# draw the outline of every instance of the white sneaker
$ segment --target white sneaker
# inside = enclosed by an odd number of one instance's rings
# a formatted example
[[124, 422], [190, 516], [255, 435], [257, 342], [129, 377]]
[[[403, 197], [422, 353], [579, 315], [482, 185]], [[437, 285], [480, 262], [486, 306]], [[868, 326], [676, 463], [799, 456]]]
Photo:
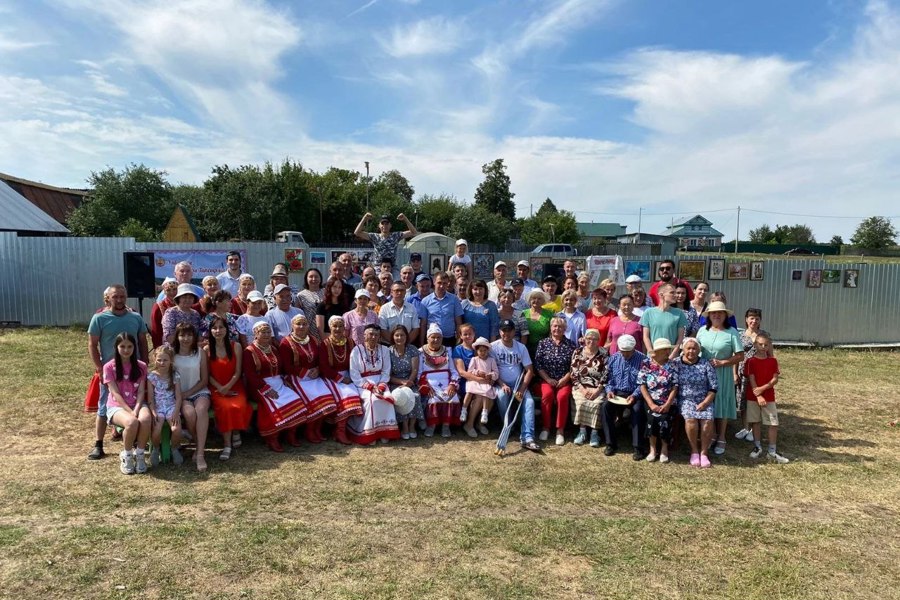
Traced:
[[451, 437], [451, 433], [449, 424], [444, 424], [443, 426], [442, 424], [441, 436], [445, 438], [447, 438]]
[[409, 440], [410, 438], [410, 434], [408, 433], [402, 433], [401, 435], [401, 439], [405, 440]]
[[460, 415], [460, 419], [461, 421], [465, 421], [466, 420], [468, 415], [468, 410], [466, 406], [462, 407]]
[[417, 437], [417, 433], [414, 431], [410, 431], [408, 434], [408, 438], [411, 439], [416, 439]]
[[560, 434], [557, 434], [555, 440], [555, 445], [560, 446], [564, 445], [565, 444], [565, 440], [564, 435]]
[[184, 459], [179, 449], [173, 446], [171, 449], [171, 456], [173, 464], [177, 466], [183, 464]]
[[144, 452], [139, 453], [135, 452], [134, 456], [135, 460], [135, 473], [140, 474], [145, 474], [147, 471], [147, 465]]
[[433, 426], [428, 426], [427, 428], [426, 426], [424, 433], [425, 437], [431, 437], [433, 436], [435, 431], [435, 427]]
[[488, 428], [484, 425], [483, 424], [479, 424], [477, 428], [479, 432], [483, 435], [487, 435], [490, 433], [489, 432]]
[[483, 425], [487, 425], [489, 415], [487, 410], [485, 409], [481, 410], [480, 423]]
[[539, 435], [539, 440], [542, 441], [547, 441], [549, 437], [549, 431], [547, 430], [542, 430]]
[[767, 452], [767, 456], [769, 460], [778, 464], [786, 464], [790, 462], [789, 459], [775, 452]]
[[659, 462], [663, 464], [668, 463], [670, 459], [668, 455], [664, 454], [660, 454], [659, 458]]
[[647, 455], [645, 460], [648, 462], [653, 462], [656, 460], [657, 456], [655, 452], [652, 451]]
[[735, 439], [743, 440], [747, 439], [748, 434], [752, 441], [752, 431], [748, 429], [744, 428], [739, 431], [735, 434]]
[[750, 452], [749, 456], [754, 459], [758, 459], [761, 456], [762, 452], [762, 448], [760, 447], [756, 447]]
[[120, 452], [120, 471], [126, 475], [130, 475], [135, 473], [135, 460], [133, 455], [124, 450]]

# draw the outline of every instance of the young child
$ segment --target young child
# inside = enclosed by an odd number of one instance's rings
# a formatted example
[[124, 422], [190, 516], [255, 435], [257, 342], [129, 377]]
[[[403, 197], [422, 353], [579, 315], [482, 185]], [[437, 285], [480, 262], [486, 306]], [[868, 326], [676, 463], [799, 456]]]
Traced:
[[109, 424], [123, 428], [124, 448], [120, 455], [120, 469], [123, 474], [146, 473], [147, 467], [144, 454], [151, 427], [151, 413], [144, 400], [144, 390], [147, 373], [146, 364], [137, 358], [137, 350], [135, 338], [130, 333], [122, 332], [115, 338], [115, 358], [104, 365], [102, 371], [103, 382], [108, 386], [107, 416]]
[[650, 451], [645, 460], [652, 463], [657, 457], [656, 449], [657, 437], [661, 442], [659, 457], [660, 463], [669, 463], [668, 447], [672, 437], [672, 429], [675, 412], [674, 405], [678, 390], [677, 370], [669, 366], [669, 356], [673, 347], [672, 343], [667, 338], [660, 338], [654, 341], [650, 357], [642, 363], [637, 380], [647, 411], [647, 427], [646, 434], [649, 439]]
[[[496, 393], [494, 386], [499, 378], [499, 368], [495, 359], [490, 356], [490, 344], [486, 338], [480, 337], [472, 344], [476, 354], [471, 360], [467, 371], [479, 378], [478, 380], [469, 380], [466, 385], [466, 394], [463, 401], [463, 414], [467, 414], [471, 402], [479, 396], [482, 400], [483, 406], [480, 417], [480, 422], [483, 427], [488, 421], [488, 415], [493, 406]], [[461, 420], [465, 419], [461, 413]]]
[[450, 256], [448, 265], [447, 266], [448, 271], [452, 272], [454, 265], [459, 264], [463, 265], [466, 269], [467, 275], [470, 280], [473, 278], [472, 259], [467, 253], [467, 242], [463, 239], [456, 240], [455, 255]]
[[151, 354], [151, 365], [147, 380], [147, 395], [149, 407], [154, 417], [152, 432], [153, 449], [151, 453], [151, 465], [155, 468], [159, 463], [163, 425], [168, 421], [171, 432], [171, 452], [173, 464], [180, 465], [184, 460], [178, 449], [180, 444], [182, 396], [180, 385], [180, 375], [174, 370], [174, 351], [168, 346], [163, 345], [156, 348]]
[[777, 453], [778, 422], [774, 386], [779, 382], [780, 372], [777, 360], [771, 354], [771, 340], [767, 333], [761, 332], [756, 335], [755, 346], [755, 355], [746, 361], [745, 372], [749, 382], [747, 394], [747, 423], [752, 428], [754, 448], [750, 455], [754, 460], [762, 454], [761, 439], [761, 423], [768, 425], [768, 459], [779, 464], [786, 464], [790, 460]]

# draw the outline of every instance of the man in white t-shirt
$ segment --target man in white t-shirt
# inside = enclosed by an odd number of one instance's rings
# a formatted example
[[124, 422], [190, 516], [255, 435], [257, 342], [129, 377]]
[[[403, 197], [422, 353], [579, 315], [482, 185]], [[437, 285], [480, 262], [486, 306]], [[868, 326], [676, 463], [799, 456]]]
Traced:
[[[497, 361], [499, 372], [497, 403], [501, 416], [505, 415], [513, 398], [522, 403], [520, 433], [520, 442], [524, 448], [534, 451], [541, 451], [540, 446], [534, 441], [534, 422], [535, 412], [534, 401], [528, 389], [533, 377], [532, 361], [526, 347], [515, 339], [515, 323], [510, 319], [504, 319], [499, 322], [500, 339], [491, 344], [491, 354]], [[517, 389], [512, 389], [523, 372], [524, 376]]]
[[238, 297], [239, 283], [239, 279], [242, 273], [241, 257], [239, 252], [232, 250], [227, 255], [226, 259], [227, 269], [216, 276], [220, 289], [230, 292], [232, 298]]
[[504, 289], [509, 286], [509, 281], [506, 276], [507, 274], [507, 264], [503, 261], [497, 261], [494, 266], [494, 279], [487, 283], [488, 293], [488, 299], [498, 304], [499, 293]]
[[521, 279], [524, 284], [525, 288], [523, 293], [526, 298], [532, 289], [538, 289], [539, 287], [538, 283], [530, 277], [531, 270], [529, 262], [526, 260], [520, 260], [516, 266], [516, 274], [518, 279]]

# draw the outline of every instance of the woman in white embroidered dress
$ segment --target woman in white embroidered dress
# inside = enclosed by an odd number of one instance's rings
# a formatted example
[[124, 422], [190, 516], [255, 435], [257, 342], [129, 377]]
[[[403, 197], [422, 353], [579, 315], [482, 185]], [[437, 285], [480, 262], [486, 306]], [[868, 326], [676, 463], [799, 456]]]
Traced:
[[347, 430], [349, 438], [353, 441], [362, 445], [374, 444], [378, 439], [385, 443], [390, 439], [399, 439], [400, 435], [392, 398], [389, 391], [391, 361], [388, 347], [380, 344], [380, 327], [374, 323], [365, 326], [363, 333], [363, 344], [355, 347], [352, 351], [350, 359], [350, 377], [359, 390], [363, 408], [363, 414], [349, 418]]

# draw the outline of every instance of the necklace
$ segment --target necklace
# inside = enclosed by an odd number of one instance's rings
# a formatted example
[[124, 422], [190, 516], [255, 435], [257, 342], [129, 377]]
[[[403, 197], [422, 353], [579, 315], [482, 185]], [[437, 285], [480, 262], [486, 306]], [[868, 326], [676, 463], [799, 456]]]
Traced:
[[366, 345], [365, 350], [364, 363], [371, 366], [373, 370], [376, 368], [376, 364], [380, 361], [380, 353], [378, 347], [371, 349]]
[[[336, 362], [343, 364], [347, 356], [347, 352], [346, 339], [341, 340], [338, 344], [332, 337], [332, 351]], [[341, 351], [339, 353], [339, 347]]]
[[278, 372], [278, 358], [276, 354], [272, 351], [271, 345], [264, 347], [257, 344], [253, 344], [260, 352], [264, 357], [269, 364], [271, 368], [271, 372], [276, 373]]
[[301, 355], [306, 358], [303, 362], [308, 364], [314, 362], [314, 356], [315, 352], [313, 348], [309, 343], [310, 339], [308, 335], [301, 340], [291, 333], [289, 337], [290, 342], [295, 358], [295, 364], [298, 364], [297, 358]]

